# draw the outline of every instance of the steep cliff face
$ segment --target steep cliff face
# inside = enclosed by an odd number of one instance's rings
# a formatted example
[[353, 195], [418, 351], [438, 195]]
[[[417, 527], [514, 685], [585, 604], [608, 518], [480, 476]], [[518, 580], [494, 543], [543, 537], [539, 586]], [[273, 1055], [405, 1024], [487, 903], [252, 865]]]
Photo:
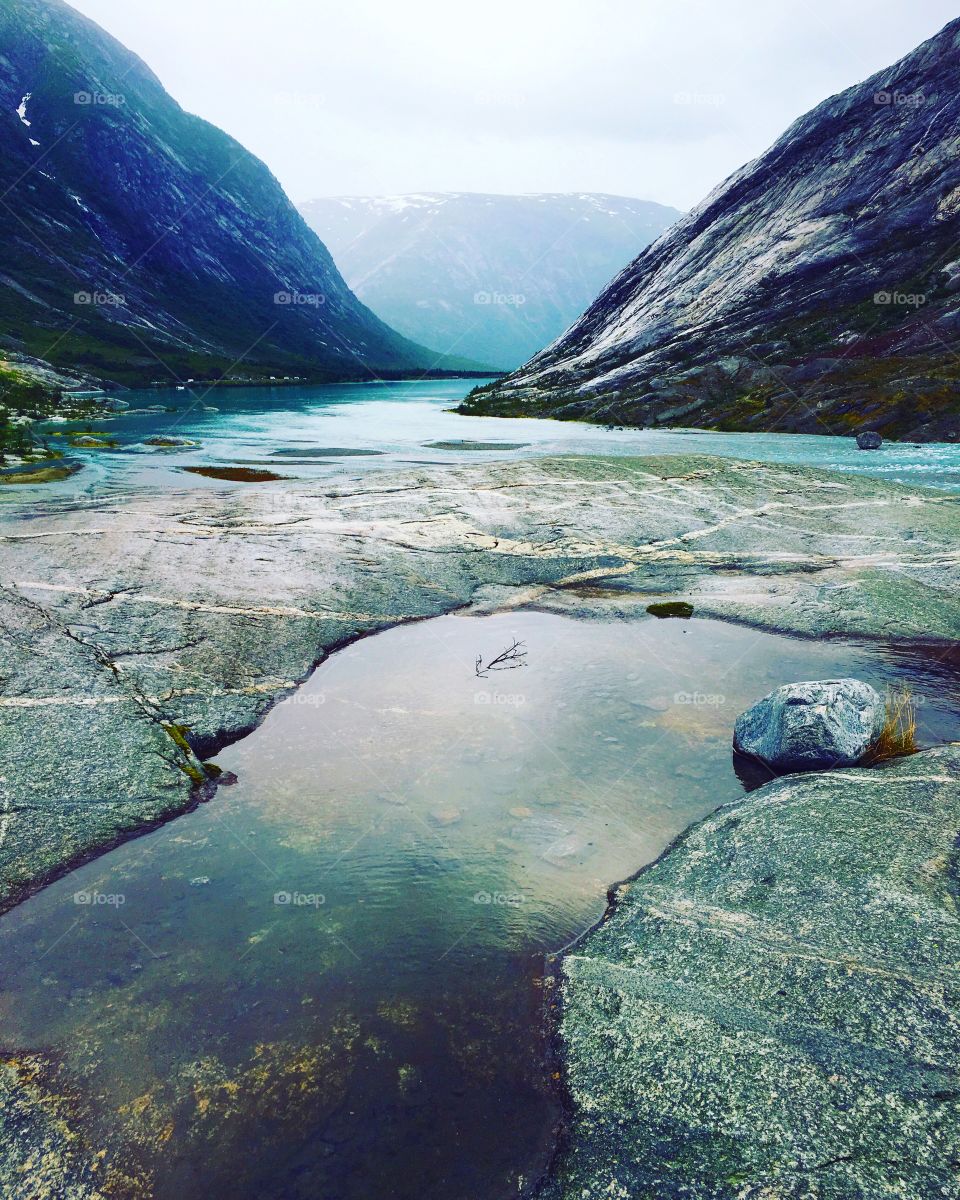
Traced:
[[502, 369], [513, 369], [551, 342], [582, 314], [598, 292], [631, 260], [682, 215], [678, 210], [648, 201], [598, 194], [503, 195], [468, 193], [431, 193], [385, 197], [334, 197], [315, 200], [301, 206], [304, 216], [332, 251], [349, 284], [376, 313], [408, 337], [442, 352], [449, 349]]
[[532, 412], [621, 423], [840, 433], [866, 427], [901, 436], [943, 437], [960, 430], [960, 19], [891, 68], [827, 101], [794, 124], [768, 152], [736, 173], [625, 270], [566, 334], [507, 379], [470, 399], [465, 410], [505, 413]]
[[0, 208], [5, 230], [0, 249], [0, 334], [7, 348], [126, 381], [161, 380], [210, 369], [255, 376], [272, 368], [337, 377], [434, 365], [437, 357], [395, 334], [358, 301], [345, 284], [325, 247], [308, 227], [264, 164], [220, 130], [181, 109], [140, 59], [59, 0], [5, 0], [0, 11]]

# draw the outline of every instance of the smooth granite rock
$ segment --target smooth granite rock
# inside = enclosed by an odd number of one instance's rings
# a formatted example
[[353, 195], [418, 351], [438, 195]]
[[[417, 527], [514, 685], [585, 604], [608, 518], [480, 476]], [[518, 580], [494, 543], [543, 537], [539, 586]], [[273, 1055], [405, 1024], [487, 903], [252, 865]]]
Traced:
[[724, 807], [682, 836], [658, 862], [618, 889], [608, 917], [563, 960], [561, 1044], [571, 1108], [567, 1139], [543, 1200], [932, 1200], [960, 1195], [960, 931], [957, 839], [960, 832], [960, 746], [929, 751], [883, 768], [789, 777]]
[[937, 645], [960, 640], [960, 503], [957, 498], [830, 472], [699, 457], [571, 458], [389, 472], [352, 480], [136, 493], [124, 499], [51, 501], [45, 513], [11, 495], [0, 519], [0, 911], [33, 886], [123, 837], [196, 804], [200, 763], [252, 729], [334, 649], [365, 634], [481, 601], [489, 606], [533, 604], [555, 611], [642, 618], [652, 599], [691, 603], [698, 617], [718, 617], [794, 634], [876, 637]]
[[737, 719], [734, 735], [734, 747], [740, 753], [760, 760], [776, 770], [784, 772], [852, 766], [861, 761], [880, 736], [885, 722], [886, 702], [871, 685], [855, 679], [800, 682], [784, 686], [765, 697]]
[[[57, 492], [40, 512], [34, 498], [6, 496], [0, 523], [0, 910], [81, 860], [210, 796], [202, 766], [219, 747], [249, 732], [331, 652], [366, 633], [473, 604], [476, 611], [528, 606], [575, 615], [647, 619], [646, 606], [667, 596], [693, 605], [697, 614], [800, 635], [851, 635], [943, 649], [960, 639], [960, 506], [956, 497], [830, 472], [689, 456], [652, 458], [570, 458], [409, 470], [348, 479], [94, 495]], [[105, 1195], [98, 1146], [83, 1143], [65, 1099], [54, 1097], [32, 1065], [10, 1061], [0, 1076], [0, 1195], [33, 1200], [31, 1170], [43, 1195], [72, 1197]], [[755, 853], [759, 895], [802, 850], [813, 872], [785, 883], [799, 910], [771, 923], [768, 961], [733, 971], [791, 981], [777, 948], [806, 921], [858, 921], [861, 915], [816, 848], [834, 833], [810, 810], [802, 820], [773, 822], [732, 852], [739, 869]], [[875, 830], [894, 816], [910, 826], [918, 798], [886, 782], [869, 807], [854, 808], [861, 825], [845, 844], [850, 860], [879, 851]], [[763, 1139], [764, 1106], [746, 1059], [722, 1065], [727, 1081], [697, 1118], [708, 1141], [726, 1094], [749, 1090], [753, 1137]], [[569, 1004], [569, 1077], [574, 1097], [583, 1092], [584, 1067], [575, 1049], [581, 1037], [607, 1051], [578, 997]], [[624, 1022], [597, 1069], [623, 1063], [623, 1087], [636, 1076], [628, 1048], [646, 1037], [641, 1011], [624, 1007]], [[666, 1021], [654, 1079], [678, 1080], [698, 1067]], [[944, 824], [945, 868], [935, 853], [922, 868], [952, 897], [952, 844]], [[911, 1027], [913, 1012], [892, 994], [883, 1022]], [[818, 1109], [821, 1096], [792, 1082], [800, 1125], [806, 1102]], [[885, 903], [898, 889], [881, 879], [876, 895], [860, 904]], [[608, 1166], [633, 1152], [612, 1142]], [[777, 1061], [760, 1083], [777, 1091]], [[768, 1195], [846, 1196], [846, 1192], [781, 1192]], [[608, 1118], [600, 1093], [592, 1103], [601, 1124]], [[695, 979], [706, 966], [695, 958], [685, 969]], [[945, 937], [957, 920], [942, 908]], [[667, 1167], [675, 1156], [670, 1142], [662, 1142]], [[658, 1147], [642, 1149], [653, 1170]], [[589, 1112], [574, 1137], [588, 1137]], [[944, 1020], [956, 1020], [943, 998]]]

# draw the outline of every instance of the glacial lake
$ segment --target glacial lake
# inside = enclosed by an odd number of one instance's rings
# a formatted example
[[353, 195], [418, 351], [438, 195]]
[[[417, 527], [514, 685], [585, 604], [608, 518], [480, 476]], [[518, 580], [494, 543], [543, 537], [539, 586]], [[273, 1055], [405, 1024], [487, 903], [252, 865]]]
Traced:
[[[853, 438], [774, 434], [730, 434], [688, 430], [612, 430], [581, 424], [545, 420], [463, 417], [450, 411], [480, 380], [440, 381], [192, 390], [165, 389], [122, 394], [134, 409], [159, 408], [93, 422], [92, 428], [117, 440], [117, 451], [75, 450], [65, 446], [66, 433], [87, 427], [52, 423], [47, 428], [51, 447], [63, 446], [85, 469], [62, 483], [0, 488], [3, 503], [49, 499], [115, 496], [142, 488], [180, 489], [231, 485], [184, 472], [185, 466], [241, 466], [301, 479], [313, 479], [414, 465], [462, 463], [572, 453], [615, 455], [702, 453], [780, 463], [797, 463], [868, 474], [909, 485], [960, 490], [960, 444], [889, 444], [875, 452], [859, 451]], [[147, 445], [148, 438], [182, 438], [199, 444], [186, 450]]]
[[[8, 1058], [27, 1051], [40, 1058], [47, 1084], [73, 1104], [91, 1141], [121, 1173], [161, 1200], [206, 1196], [253, 1200], [498, 1200], [521, 1194], [547, 1165], [561, 1109], [546, 1033], [556, 997], [556, 953], [603, 915], [608, 887], [652, 860], [689, 824], [744, 793], [731, 757], [731, 731], [738, 712], [784, 681], [854, 674], [883, 688], [908, 683], [916, 697], [924, 746], [960, 737], [960, 696], [956, 676], [933, 655], [833, 641], [801, 641], [707, 620], [589, 620], [523, 611], [487, 616], [457, 615], [391, 629], [335, 653], [252, 734], [217, 757], [238, 779], [194, 811], [81, 867], [0, 918], [0, 1041]], [[478, 677], [476, 657], [488, 661], [517, 641], [524, 665]]]

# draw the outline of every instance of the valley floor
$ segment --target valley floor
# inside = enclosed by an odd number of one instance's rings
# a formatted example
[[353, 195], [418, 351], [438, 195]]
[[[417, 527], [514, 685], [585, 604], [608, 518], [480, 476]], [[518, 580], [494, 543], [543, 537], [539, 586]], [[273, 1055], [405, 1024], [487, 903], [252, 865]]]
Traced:
[[[384, 473], [365, 479], [119, 496], [54, 503], [40, 518], [3, 520], [4, 574], [0, 605], [4, 659], [0, 713], [0, 906], [8, 908], [45, 882], [140, 830], [182, 813], [216, 788], [207, 764], [218, 749], [248, 732], [332, 650], [365, 634], [471, 605], [492, 610], [526, 607], [630, 619], [655, 599], [688, 599], [698, 614], [800, 636], [849, 636], [947, 651], [960, 637], [960, 523], [957, 497], [828, 472], [690, 456], [630, 459], [566, 458]], [[960, 824], [956, 750], [943, 748], [864, 778], [842, 773], [773, 784], [708, 819], [621, 897], [608, 923], [564, 960], [565, 1002], [560, 1035], [572, 1121], [550, 1194], [564, 1197], [737, 1195], [918, 1197], [946, 1181], [944, 1165], [956, 1159], [956, 1006], [947, 964], [958, 960], [955, 843]], [[109, 1170], [72, 1126], [67, 1099], [44, 1095], [27, 1058], [8, 1059], [0, 1075], [4, 1194], [109, 1195]]]

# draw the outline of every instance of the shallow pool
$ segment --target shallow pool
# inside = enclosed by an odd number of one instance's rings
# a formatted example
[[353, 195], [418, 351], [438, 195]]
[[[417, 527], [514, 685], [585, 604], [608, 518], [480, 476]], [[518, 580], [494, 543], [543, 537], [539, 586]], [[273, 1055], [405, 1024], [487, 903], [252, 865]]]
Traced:
[[[687, 825], [743, 792], [731, 760], [731, 729], [739, 711], [781, 682], [843, 674], [913, 688], [927, 745], [960, 736], [960, 694], [953, 672], [930, 655], [913, 657], [839, 642], [798, 641], [708, 621], [595, 621], [523, 612], [487, 617], [454, 616], [401, 627], [357, 643], [332, 657], [250, 737], [218, 756], [221, 768], [238, 776], [206, 805], [78, 870], [0, 919], [0, 1045], [41, 1053], [50, 1086], [73, 1098], [92, 1144], [136, 1187], [160, 1199], [192, 1197], [457, 1200], [516, 1196], [546, 1165], [560, 1109], [545, 1036], [555, 995], [553, 953], [602, 915], [607, 887], [652, 860]], [[487, 665], [518, 642], [505, 671]]]

